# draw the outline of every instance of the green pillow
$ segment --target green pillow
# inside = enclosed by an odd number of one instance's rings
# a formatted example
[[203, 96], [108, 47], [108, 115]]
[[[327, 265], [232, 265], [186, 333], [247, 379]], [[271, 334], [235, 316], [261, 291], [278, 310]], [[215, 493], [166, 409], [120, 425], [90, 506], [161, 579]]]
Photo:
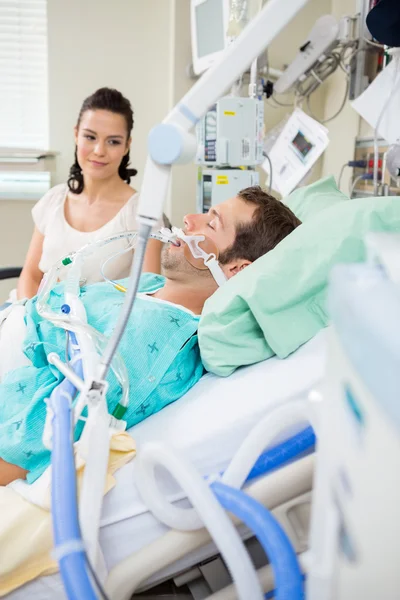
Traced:
[[303, 223], [323, 210], [329, 208], [344, 201], [349, 201], [349, 198], [344, 195], [337, 187], [335, 180], [333, 176], [329, 176], [310, 185], [298, 188], [282, 201], [286, 204]]
[[230, 375], [237, 367], [264, 360], [275, 354], [281, 358], [286, 357], [311, 338], [328, 323], [326, 304], [326, 289], [328, 276], [333, 266], [338, 263], [359, 262], [365, 259], [364, 237], [368, 231], [400, 231], [400, 199], [393, 197], [375, 198], [364, 198], [340, 203], [321, 211], [311, 219], [303, 223], [273, 249], [226, 283], [206, 302], [199, 326], [199, 340], [201, 355], [206, 369], [222, 376]]

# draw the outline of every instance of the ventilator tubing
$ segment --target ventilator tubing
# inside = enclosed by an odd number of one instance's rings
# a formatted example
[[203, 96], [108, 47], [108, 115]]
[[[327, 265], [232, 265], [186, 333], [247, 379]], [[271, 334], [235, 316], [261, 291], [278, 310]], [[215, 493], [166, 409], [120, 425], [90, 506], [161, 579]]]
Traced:
[[272, 514], [260, 503], [243, 492], [219, 482], [215, 482], [210, 486], [224, 509], [237, 517], [254, 533], [264, 550], [273, 570], [275, 585], [275, 600], [303, 600], [304, 596], [303, 578], [296, 554], [286, 534]]
[[[185, 512], [189, 513], [195, 512], [198, 519], [195, 529], [206, 527], [218, 548], [233, 579], [240, 600], [261, 600], [263, 595], [259, 581], [248, 554], [233, 524], [217, 500], [207, 484], [190, 463], [176, 453], [172, 448], [160, 443], [153, 442], [145, 445], [137, 457], [137, 486], [144, 502], [154, 513], [158, 519], [171, 527], [176, 525], [175, 517], [178, 510], [181, 521], [178, 529], [193, 529], [191, 513], [187, 522], [185, 522]], [[167, 469], [183, 489], [194, 507], [194, 511], [179, 509], [162, 501], [156, 482], [154, 473], [156, 465], [161, 465]]]

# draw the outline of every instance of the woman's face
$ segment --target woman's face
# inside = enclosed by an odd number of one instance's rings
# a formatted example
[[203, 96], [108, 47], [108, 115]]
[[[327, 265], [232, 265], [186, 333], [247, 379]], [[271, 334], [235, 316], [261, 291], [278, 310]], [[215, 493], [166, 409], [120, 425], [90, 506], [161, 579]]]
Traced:
[[84, 175], [97, 179], [107, 179], [117, 174], [122, 159], [129, 150], [131, 140], [128, 136], [126, 120], [123, 115], [118, 114], [105, 110], [88, 110], [82, 115], [79, 127], [75, 127], [75, 138], [78, 162]]

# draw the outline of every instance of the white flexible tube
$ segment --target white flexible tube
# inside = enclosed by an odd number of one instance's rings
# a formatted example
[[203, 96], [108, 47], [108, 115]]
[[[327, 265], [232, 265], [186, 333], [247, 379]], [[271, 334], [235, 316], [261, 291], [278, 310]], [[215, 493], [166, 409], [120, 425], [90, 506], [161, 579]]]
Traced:
[[[98, 354], [103, 354], [108, 342], [107, 338], [86, 323], [81, 308], [73, 298], [79, 289], [79, 284], [81, 265], [87, 255], [91, 254], [97, 249], [117, 240], [135, 238], [138, 233], [134, 231], [119, 233], [86, 245], [73, 255], [69, 257], [72, 262], [65, 287], [67, 302], [74, 304], [75, 309], [69, 315], [57, 313], [49, 309], [47, 303], [51, 290], [57, 281], [59, 272], [63, 264], [62, 260], [57, 262], [44, 277], [38, 293], [37, 310], [39, 314], [57, 326], [73, 332], [80, 336], [80, 344], [86, 358], [93, 353], [84, 351], [84, 346], [87, 350], [95, 344]], [[129, 391], [128, 377], [124, 363], [119, 355], [114, 355], [112, 368], [123, 390], [120, 405], [128, 406]], [[84, 374], [86, 378], [95, 376], [94, 370], [98, 362], [97, 353], [85, 362]], [[163, 241], [168, 241], [166, 234], [161, 232], [157, 235], [152, 233], [150, 237]], [[85, 402], [79, 399], [74, 415], [81, 413]]]
[[[234, 526], [205, 481], [187, 461], [176, 453], [172, 448], [160, 443], [147, 443], [137, 455], [137, 475], [136, 484], [143, 499], [146, 504], [160, 520], [168, 525], [170, 523], [169, 512], [164, 510], [164, 506], [157, 502], [156, 497], [160, 496], [155, 481], [154, 470], [157, 465], [161, 465], [167, 469], [184, 490], [201, 520], [201, 526], [205, 525], [217, 546], [234, 581], [240, 600], [262, 600], [263, 594], [258, 578], [248, 554]], [[184, 529], [186, 524], [181, 521], [178, 529]], [[156, 486], [156, 492], [154, 495], [154, 486]]]
[[110, 338], [100, 360], [98, 376], [100, 380], [105, 379], [125, 330], [137, 295], [148, 240], [151, 234], [151, 225], [144, 223], [140, 223], [137, 238], [137, 245], [131, 269], [129, 283], [129, 287], [126, 294], [125, 300]]
[[[222, 477], [222, 482], [232, 487], [241, 488], [246, 480], [257, 459], [274, 441], [279, 434], [289, 428], [302, 422], [308, 422], [311, 410], [309, 403], [296, 401], [288, 403], [269, 414], [255, 426], [241, 445]], [[137, 483], [139, 490], [147, 504], [158, 518], [172, 528], [184, 530], [195, 530], [203, 527], [203, 522], [195, 509], [184, 509], [174, 505], [165, 498], [160, 492], [156, 482], [154, 468], [142, 469], [140, 465], [140, 476]], [[138, 460], [138, 465], [142, 464]]]
[[241, 488], [246, 480], [251, 470], [259, 456], [274, 442], [278, 434], [293, 426], [298, 424], [302, 421], [309, 421], [309, 416], [310, 408], [307, 402], [301, 401], [296, 401], [285, 404], [264, 417], [253, 429], [243, 442], [229, 464], [222, 477], [222, 482], [232, 487]]
[[[99, 555], [99, 534], [101, 513], [108, 466], [110, 444], [109, 440], [108, 411], [105, 397], [97, 406], [88, 405], [88, 416], [83, 433], [85, 440], [81, 439], [78, 448], [79, 454], [85, 457], [85, 463], [79, 505], [79, 519], [81, 527], [82, 535], [91, 565], [97, 570]], [[84, 452], [80, 451], [84, 443]]]

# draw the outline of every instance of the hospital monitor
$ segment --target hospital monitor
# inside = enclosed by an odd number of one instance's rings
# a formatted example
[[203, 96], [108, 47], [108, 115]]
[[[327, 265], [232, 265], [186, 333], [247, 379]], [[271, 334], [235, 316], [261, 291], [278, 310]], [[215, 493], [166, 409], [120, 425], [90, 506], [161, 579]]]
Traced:
[[193, 70], [196, 75], [200, 75], [211, 66], [214, 62], [222, 53], [227, 45], [227, 38], [226, 34], [228, 25], [229, 15], [229, 0], [191, 0], [191, 30], [192, 50]]

